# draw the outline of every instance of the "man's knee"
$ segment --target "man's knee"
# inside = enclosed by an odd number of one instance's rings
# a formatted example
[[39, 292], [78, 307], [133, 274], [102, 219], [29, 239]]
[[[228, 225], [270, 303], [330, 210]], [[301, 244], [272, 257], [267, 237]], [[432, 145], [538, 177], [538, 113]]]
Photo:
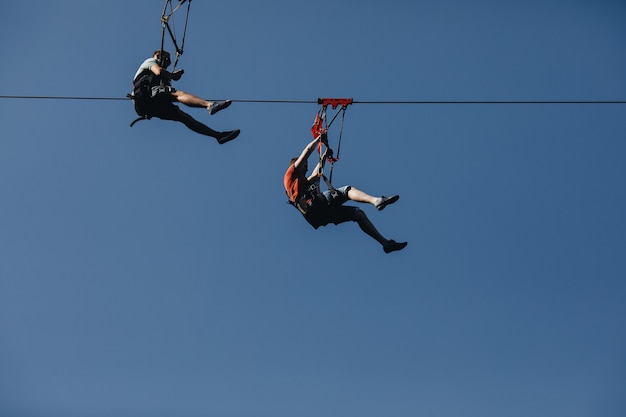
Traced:
[[171, 92], [172, 96], [175, 101], [181, 102], [181, 98], [188, 95], [187, 93], [181, 90], [175, 90]]
[[354, 221], [360, 223], [368, 220], [367, 216], [365, 212], [359, 208], [355, 208]]

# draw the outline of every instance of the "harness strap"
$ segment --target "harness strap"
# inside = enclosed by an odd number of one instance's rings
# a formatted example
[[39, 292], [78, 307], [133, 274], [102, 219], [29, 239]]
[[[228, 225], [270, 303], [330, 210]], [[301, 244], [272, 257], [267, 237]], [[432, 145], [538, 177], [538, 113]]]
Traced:
[[147, 120], [151, 119], [151, 116], [145, 115], [143, 116], [141, 116], [134, 120], [130, 125], [130, 127], [132, 127], [138, 122], [142, 120]]
[[[145, 114], [146, 115], [142, 115], [133, 121], [131, 122], [130, 127], [132, 127], [138, 122], [142, 120], [147, 120], [151, 119], [152, 116]], [[134, 91], [133, 94], [127, 94], [127, 97], [132, 100], [134, 101], [138, 98], [134, 95]]]
[[[330, 180], [323, 174], [322, 173], [322, 177], [327, 187], [331, 193], [331, 194], [335, 195], [337, 193]], [[331, 176], [332, 174], [332, 167], [331, 169]]]
[[[326, 178], [323, 173], [322, 163], [324, 162], [322, 159], [323, 154], [322, 147], [324, 145], [329, 148], [328, 142], [318, 143], [318, 152], [320, 156], [320, 169], [318, 173], [323, 177], [328, 188], [332, 193], [336, 192], [332, 184], [332, 178], [334, 166], [334, 163], [339, 160], [344, 122], [345, 118], [345, 112], [349, 103], [345, 104], [341, 102], [331, 102], [327, 103], [322, 103], [322, 107], [318, 112], [315, 118], [311, 131], [314, 137], [326, 134], [330, 126], [331, 126], [341, 112], [341, 124], [339, 132], [339, 138], [337, 152], [336, 156], [329, 156], [327, 159], [330, 165], [329, 178]], [[326, 114], [326, 109], [329, 104], [334, 104], [335, 108], [338, 104], [342, 104], [342, 106], [335, 114], [331, 121], [327, 123]], [[337, 100], [344, 100], [342, 99], [334, 99]]]
[[295, 207], [302, 215], [306, 215], [308, 211], [308, 207], [313, 203], [314, 197], [309, 196], [305, 195], [307, 194], [299, 196], [296, 201], [292, 201], [287, 193], [288, 198], [287, 203]]
[[333, 157], [329, 158], [330, 166], [330, 170], [329, 175], [330, 179], [329, 182], [332, 181], [332, 178], [334, 166], [334, 162], [338, 161], [339, 159], [341, 147], [342, 135], [344, 123], [346, 106], [344, 105], [341, 110], [342, 114], [340, 129], [339, 134], [339, 138], [338, 142], [337, 153], [335, 157]]

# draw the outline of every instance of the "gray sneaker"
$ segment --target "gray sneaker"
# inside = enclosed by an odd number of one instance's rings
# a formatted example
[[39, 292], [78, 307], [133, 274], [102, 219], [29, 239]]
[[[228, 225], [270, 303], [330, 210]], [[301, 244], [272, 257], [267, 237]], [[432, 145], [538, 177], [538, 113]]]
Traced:
[[381, 196], [381, 201], [377, 206], [376, 204], [376, 209], [380, 211], [384, 209], [387, 205], [395, 203], [399, 198], [399, 194], [394, 196], [390, 197]]
[[222, 110], [227, 108], [228, 107], [232, 104], [232, 100], [228, 100], [224, 101], [218, 101], [214, 102], [208, 107], [208, 111], [210, 115], [213, 115]]

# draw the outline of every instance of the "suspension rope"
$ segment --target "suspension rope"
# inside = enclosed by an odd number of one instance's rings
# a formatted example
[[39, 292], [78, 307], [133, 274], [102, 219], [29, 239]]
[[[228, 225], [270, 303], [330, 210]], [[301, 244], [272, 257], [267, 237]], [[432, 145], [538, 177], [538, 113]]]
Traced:
[[[166, 0], [161, 19], [162, 26], [161, 53], [162, 54], [164, 50], [165, 36], [165, 29], [169, 34], [170, 38], [174, 47], [176, 58], [173, 65], [173, 70], [175, 70], [179, 60], [183, 54], [187, 28], [190, 10], [191, 0], [179, 0], [178, 4], [175, 8], [171, 2], [175, 0]], [[172, 19], [175, 12], [187, 2], [187, 8], [183, 33], [180, 46], [176, 37], [176, 31], [174, 19]], [[172, 24], [170, 28], [170, 20]], [[168, 6], [169, 8], [169, 14], [168, 11]]]
[[[181, 55], [183, 54], [185, 42], [188, 23], [189, 17], [190, 12], [191, 0], [188, 0], [187, 10], [186, 15], [185, 22], [180, 50], [181, 48]], [[178, 61], [178, 56], [177, 59], [175, 63], [173, 68], [175, 69]], [[182, 6], [182, 1], [181, 4]]]
[[331, 158], [330, 164], [329, 177], [329, 182], [332, 183], [333, 172], [334, 166], [334, 162], [338, 161], [340, 156], [341, 145], [342, 139], [342, 135], [344, 124], [346, 106], [342, 106], [341, 111], [342, 115], [340, 128], [339, 133], [339, 137], [338, 141], [337, 152], [335, 156]]

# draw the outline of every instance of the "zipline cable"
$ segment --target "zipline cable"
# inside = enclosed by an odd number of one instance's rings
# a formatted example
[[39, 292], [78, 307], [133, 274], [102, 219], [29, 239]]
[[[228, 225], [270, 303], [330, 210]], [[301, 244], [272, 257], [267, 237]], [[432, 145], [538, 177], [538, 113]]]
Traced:
[[101, 97], [67, 96], [31, 96], [9, 95], [0, 95], [0, 99], [39, 99], [62, 100], [91, 100], [95, 101], [102, 100], [102, 101], [109, 100], [120, 100], [118, 101], [127, 100], [131, 99], [127, 97]]
[[[527, 101], [521, 100], [509, 100], [505, 101], [489, 100], [474, 100], [466, 101], [462, 100], [444, 101], [440, 100], [418, 101], [360, 101], [354, 100], [353, 104], [392, 105], [539, 105], [550, 104], [554, 105], [571, 104], [577, 105], [614, 104], [626, 104], [626, 100], [531, 100]], [[38, 96], [16, 95], [0, 95], [0, 99], [37, 99], [60, 100], [125, 101], [131, 99], [128, 97], [99, 97], [77, 96]], [[248, 103], [268, 103], [291, 104], [318, 104], [317, 100], [274, 100], [252, 99], [232, 99], [231, 102]]]
[[482, 101], [478, 100], [472, 101], [355, 101], [352, 103], [359, 104], [449, 104], [453, 105], [460, 104], [468, 105], [479, 104], [492, 104], [496, 105], [517, 104], [626, 104], [626, 101], [596, 100], [562, 100], [558, 101], [544, 100], [526, 101], [522, 100], [510, 101]]

